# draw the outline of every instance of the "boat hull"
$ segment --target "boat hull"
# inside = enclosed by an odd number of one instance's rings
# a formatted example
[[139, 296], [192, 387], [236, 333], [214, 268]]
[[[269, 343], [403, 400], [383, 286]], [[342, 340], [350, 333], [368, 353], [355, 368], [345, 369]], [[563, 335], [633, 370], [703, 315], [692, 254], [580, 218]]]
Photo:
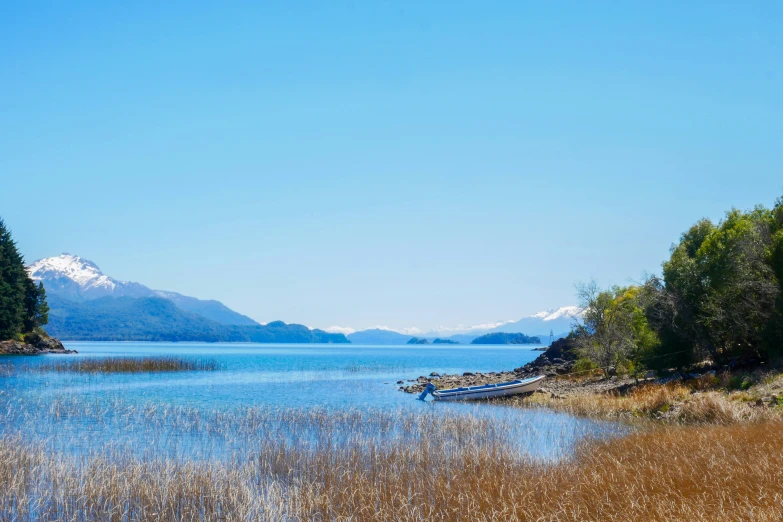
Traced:
[[537, 390], [546, 376], [538, 376], [532, 378], [502, 383], [451, 389], [433, 391], [432, 394], [436, 401], [460, 401], [488, 399], [531, 393]]

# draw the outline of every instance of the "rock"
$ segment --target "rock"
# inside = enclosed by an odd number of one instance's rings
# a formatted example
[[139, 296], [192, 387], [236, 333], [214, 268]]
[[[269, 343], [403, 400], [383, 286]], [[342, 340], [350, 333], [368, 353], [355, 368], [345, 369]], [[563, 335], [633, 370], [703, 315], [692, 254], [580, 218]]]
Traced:
[[395, 383], [399, 385], [404, 384], [404, 381], [403, 380], [399, 380]]
[[42, 350], [46, 353], [78, 353], [74, 350], [66, 350], [63, 344], [58, 340], [54, 338], [41, 338], [35, 346], [40, 350]]
[[464, 372], [462, 375], [466, 377], [469, 376], [474, 376], [475, 374], [471, 372]]
[[772, 403], [776, 402], [776, 398], [773, 396], [765, 396], [760, 399], [761, 402], [766, 403]]
[[59, 353], [63, 354], [76, 353], [76, 351], [65, 349], [61, 342], [53, 338], [38, 338], [35, 344], [30, 344], [13, 340], [0, 342], [0, 354], [21, 355], [35, 355], [47, 353]]
[[440, 377], [440, 374], [436, 372], [432, 372], [431, 374], [430, 372], [430, 377]]
[[657, 373], [654, 371], [652, 370], [645, 372], [644, 377], [646, 379], [654, 379], [657, 377]]
[[0, 344], [0, 353], [5, 354], [9, 354], [32, 355], [40, 353], [40, 352], [35, 346], [17, 341], [2, 341]]

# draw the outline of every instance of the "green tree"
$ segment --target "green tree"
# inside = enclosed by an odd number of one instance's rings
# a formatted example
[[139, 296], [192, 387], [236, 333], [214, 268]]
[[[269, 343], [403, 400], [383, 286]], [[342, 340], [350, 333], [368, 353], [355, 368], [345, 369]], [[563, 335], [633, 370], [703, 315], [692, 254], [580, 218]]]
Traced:
[[758, 207], [749, 212], [731, 210], [717, 226], [708, 220], [700, 221], [683, 234], [678, 244], [673, 247], [670, 259], [663, 264], [663, 279], [651, 278], [645, 286], [646, 294], [654, 297], [648, 300], [647, 317], [659, 333], [662, 354], [673, 354], [685, 350], [691, 359], [698, 359], [708, 355], [717, 361], [760, 359], [767, 358], [781, 339], [775, 325], [779, 324], [781, 305], [780, 266], [776, 269], [780, 239], [778, 235], [783, 216], [780, 200], [773, 211]]
[[24, 282], [27, 277], [24, 267], [22, 258], [17, 249], [11, 233], [0, 218], [0, 340], [14, 337], [21, 331], [24, 315]]
[[25, 296], [24, 303], [25, 313], [23, 323], [24, 332], [30, 332], [34, 330], [38, 327], [48, 323], [48, 316], [49, 308], [47, 304], [45, 290], [41, 281], [37, 285], [28, 277], [25, 282]]
[[770, 264], [778, 282], [779, 290], [774, 313], [767, 326], [764, 333], [765, 343], [772, 357], [783, 357], [783, 196], [777, 200], [772, 212], [771, 229], [771, 242], [769, 250], [769, 256]]
[[658, 344], [658, 338], [655, 332], [651, 329], [640, 301], [641, 290], [638, 286], [624, 287], [615, 286], [605, 291], [600, 291], [595, 282], [577, 286], [580, 305], [584, 310], [583, 322], [577, 330], [576, 343], [581, 354], [606, 371], [610, 367], [623, 363], [638, 367], [636, 363], [643, 357], [650, 355]]
[[41, 284], [36, 285], [29, 277], [25, 268], [23, 258], [19, 252], [11, 234], [2, 219], [0, 219], [0, 340], [13, 338], [32, 330], [48, 321], [48, 307], [46, 303], [45, 292]]

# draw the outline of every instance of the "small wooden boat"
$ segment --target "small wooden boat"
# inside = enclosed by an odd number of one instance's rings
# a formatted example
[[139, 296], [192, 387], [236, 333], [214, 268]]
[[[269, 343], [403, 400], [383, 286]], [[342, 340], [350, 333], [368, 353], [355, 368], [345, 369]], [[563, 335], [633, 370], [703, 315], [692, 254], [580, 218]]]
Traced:
[[430, 382], [418, 398], [420, 400], [424, 400], [428, 394], [431, 394], [435, 400], [450, 401], [457, 401], [495, 398], [514, 395], [531, 393], [537, 390], [546, 376], [541, 376], [501, 383], [439, 390]]

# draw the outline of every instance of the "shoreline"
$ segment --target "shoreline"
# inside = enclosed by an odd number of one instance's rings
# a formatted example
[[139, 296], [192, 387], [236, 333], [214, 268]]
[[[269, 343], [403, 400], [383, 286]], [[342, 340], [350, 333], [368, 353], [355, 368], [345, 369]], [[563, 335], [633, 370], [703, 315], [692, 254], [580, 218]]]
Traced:
[[0, 355], [32, 355], [55, 354], [74, 354], [79, 353], [75, 350], [70, 350], [65, 348], [63, 344], [59, 340], [52, 338], [40, 339], [34, 344], [14, 340], [0, 341]]
[[779, 369], [757, 368], [736, 372], [706, 368], [684, 374], [676, 372], [662, 378], [650, 372], [643, 378], [587, 375], [578, 378], [573, 375], [574, 362], [556, 358], [551, 359], [544, 353], [535, 360], [515, 370], [496, 372], [465, 372], [461, 375], [435, 374], [419, 377], [407, 385], [398, 380], [398, 390], [417, 395], [430, 383], [441, 389], [493, 384], [542, 375], [547, 377], [539, 389], [531, 394], [494, 399], [487, 402], [526, 408], [546, 408], [587, 418], [625, 420], [648, 420], [672, 424], [746, 424], [783, 418], [783, 372]]

